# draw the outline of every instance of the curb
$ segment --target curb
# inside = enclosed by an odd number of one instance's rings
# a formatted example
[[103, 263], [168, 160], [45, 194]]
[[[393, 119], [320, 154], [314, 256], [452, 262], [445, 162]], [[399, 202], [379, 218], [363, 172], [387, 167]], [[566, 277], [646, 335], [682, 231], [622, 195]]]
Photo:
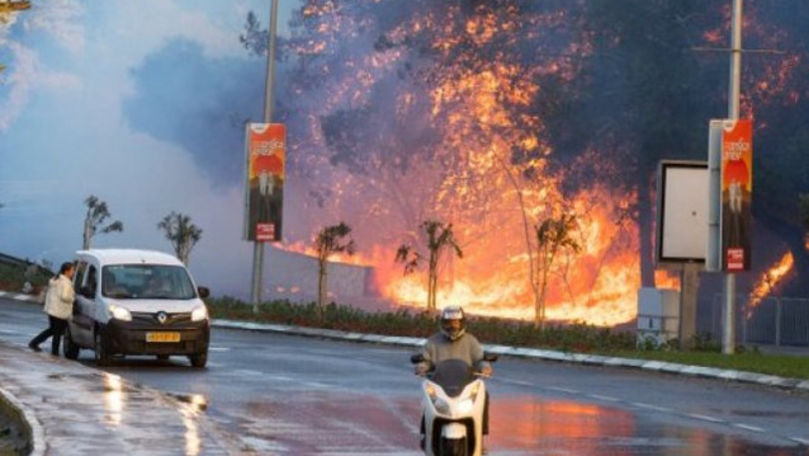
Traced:
[[[716, 368], [659, 361], [564, 352], [553, 350], [497, 345], [483, 344], [485, 351], [496, 354], [530, 359], [576, 363], [580, 364], [630, 368], [690, 376], [756, 384], [809, 393], [809, 380], [782, 377], [743, 371]], [[410, 347], [422, 347], [426, 340], [422, 338], [406, 337], [349, 332], [339, 330], [321, 329], [275, 324], [268, 324], [212, 319], [211, 326], [216, 328], [246, 330], [261, 332], [266, 332], [358, 342], [368, 342]]]
[[13, 394], [1, 387], [0, 388], [0, 409], [3, 409], [14, 420], [20, 424], [31, 449], [29, 456], [40, 456], [44, 455], [46, 445], [42, 426], [31, 409], [18, 400]]
[[21, 293], [13, 293], [4, 291], [0, 291], [0, 297], [21, 301], [26, 301], [36, 303], [40, 302], [40, 297]]

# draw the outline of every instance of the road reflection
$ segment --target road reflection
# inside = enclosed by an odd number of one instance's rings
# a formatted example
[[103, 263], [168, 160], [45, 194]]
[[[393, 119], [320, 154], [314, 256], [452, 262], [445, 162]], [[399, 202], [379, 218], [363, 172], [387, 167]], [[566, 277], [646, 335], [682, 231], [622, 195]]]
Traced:
[[104, 390], [103, 394], [105, 410], [105, 420], [107, 424], [112, 427], [116, 427], [121, 424], [123, 411], [125, 404], [125, 394], [123, 390], [123, 383], [121, 377], [117, 375], [104, 372], [103, 377]]
[[644, 455], [667, 456], [732, 456], [745, 455], [778, 456], [807, 455], [809, 451], [806, 447], [770, 447], [756, 444], [733, 435], [709, 432], [697, 423], [692, 427], [676, 426], [658, 421], [648, 414], [640, 417], [630, 410], [570, 401], [540, 398], [533, 396], [512, 396], [492, 399], [490, 447], [494, 450], [489, 454], [497, 454], [497, 450], [504, 451], [534, 451], [540, 454], [558, 454], [628, 456]]
[[185, 456], [196, 456], [200, 454], [202, 446], [198, 421], [199, 416], [207, 407], [207, 401], [206, 397], [200, 394], [191, 394], [189, 395], [175, 395], [175, 397], [181, 401], [179, 405], [179, 411], [182, 417], [183, 424], [186, 430], [184, 435], [185, 441]]
[[[733, 434], [732, 429], [711, 431], [696, 422], [679, 426], [648, 413], [637, 414], [632, 410], [551, 398], [511, 395], [491, 398], [491, 433], [488, 443], [490, 455], [514, 455], [641, 456], [786, 456], [809, 455], [809, 448], [797, 446], [774, 447], [757, 444]], [[374, 395], [341, 395], [320, 392], [297, 394], [285, 397], [255, 398], [245, 404], [245, 426], [240, 429], [242, 434], [270, 442], [282, 443], [286, 449], [277, 454], [317, 454], [324, 451], [352, 451], [357, 454], [413, 451], [417, 455], [417, 428], [420, 411], [417, 400], [397, 398], [388, 400]], [[273, 427], [256, 427], [261, 422], [273, 422]]]

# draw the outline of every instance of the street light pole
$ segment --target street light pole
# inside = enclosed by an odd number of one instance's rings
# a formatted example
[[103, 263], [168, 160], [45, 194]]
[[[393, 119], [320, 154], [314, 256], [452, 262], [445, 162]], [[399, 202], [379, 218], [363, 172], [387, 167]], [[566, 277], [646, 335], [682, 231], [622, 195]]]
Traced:
[[[271, 5], [268, 42], [267, 61], [265, 85], [264, 118], [264, 123], [270, 123], [272, 119], [274, 83], [275, 71], [275, 51], [278, 9], [278, 0], [271, 0]], [[251, 286], [251, 300], [253, 304], [253, 313], [258, 313], [258, 307], [262, 298], [262, 284], [264, 260], [264, 242], [254, 240], [252, 277]]]
[[[731, 32], [731, 53], [728, 110], [728, 118], [732, 120], [738, 120], [739, 116], [742, 40], [742, 0], [733, 0]], [[736, 278], [734, 273], [726, 273], [725, 294], [724, 331], [722, 347], [723, 354], [733, 354], [735, 350], [735, 325], [736, 295]]]

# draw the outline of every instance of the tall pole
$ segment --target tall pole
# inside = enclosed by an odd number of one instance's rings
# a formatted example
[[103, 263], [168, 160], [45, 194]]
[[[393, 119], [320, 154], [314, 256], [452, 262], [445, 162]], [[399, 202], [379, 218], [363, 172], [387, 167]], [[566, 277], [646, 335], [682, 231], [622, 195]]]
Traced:
[[[733, 0], [731, 32], [731, 51], [730, 74], [728, 105], [728, 118], [736, 121], [739, 117], [740, 84], [741, 70], [742, 36], [742, 0]], [[723, 354], [733, 354], [735, 350], [735, 332], [736, 278], [734, 273], [726, 273], [725, 292], [724, 333], [722, 348]]]
[[[278, 7], [278, 0], [271, 0], [270, 23], [269, 28], [267, 60], [265, 87], [264, 114], [264, 123], [270, 123], [272, 119], [273, 100], [275, 68], [275, 46], [277, 25]], [[253, 313], [258, 313], [258, 307], [262, 298], [262, 283], [264, 260], [264, 242], [254, 241], [252, 277], [251, 286], [251, 300], [253, 303]]]

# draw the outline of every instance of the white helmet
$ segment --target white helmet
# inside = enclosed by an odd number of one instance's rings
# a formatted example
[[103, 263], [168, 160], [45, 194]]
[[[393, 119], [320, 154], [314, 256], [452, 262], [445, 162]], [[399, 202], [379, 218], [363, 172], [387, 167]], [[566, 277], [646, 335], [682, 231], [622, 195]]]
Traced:
[[[465, 317], [464, 312], [461, 306], [452, 305], [444, 308], [441, 313], [440, 322], [440, 329], [443, 334], [452, 341], [457, 340], [465, 334]], [[456, 327], [452, 326], [450, 322], [454, 320], [460, 321], [460, 325]]]

